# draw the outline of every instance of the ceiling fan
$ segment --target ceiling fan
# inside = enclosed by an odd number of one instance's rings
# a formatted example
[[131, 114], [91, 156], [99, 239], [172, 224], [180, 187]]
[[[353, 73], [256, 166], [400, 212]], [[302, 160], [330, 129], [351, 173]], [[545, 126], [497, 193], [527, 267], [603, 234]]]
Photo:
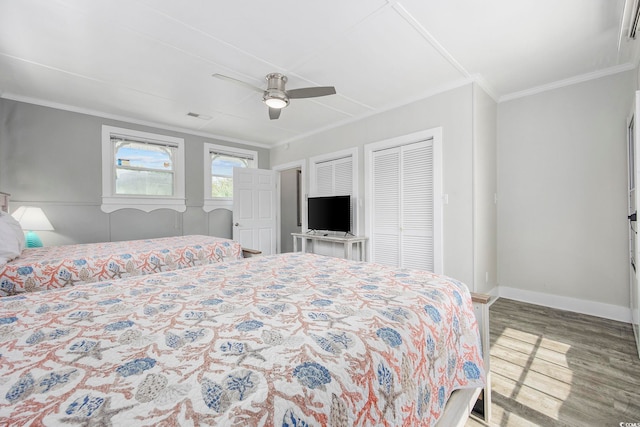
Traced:
[[336, 94], [334, 86], [310, 87], [287, 90], [285, 90], [285, 85], [288, 79], [285, 75], [278, 73], [271, 73], [266, 76], [267, 84], [266, 90], [259, 88], [248, 83], [231, 77], [216, 73], [212, 76], [217, 78], [241, 85], [263, 94], [263, 101], [269, 108], [269, 116], [271, 120], [278, 119], [283, 108], [287, 107], [291, 99], [311, 98]]

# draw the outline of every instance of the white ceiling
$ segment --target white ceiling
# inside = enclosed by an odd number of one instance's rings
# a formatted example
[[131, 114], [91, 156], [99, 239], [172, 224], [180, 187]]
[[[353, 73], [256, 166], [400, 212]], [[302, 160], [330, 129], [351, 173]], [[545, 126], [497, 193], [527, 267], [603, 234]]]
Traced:
[[[637, 43], [620, 36], [626, 0], [323, 0], [235, 1], [181, 0], [0, 0], [0, 96], [236, 141], [247, 142], [267, 147], [297, 140], [309, 134], [414, 101], [472, 80], [477, 82], [498, 101], [571, 82], [635, 67], [638, 55]], [[281, 72], [289, 77], [287, 88], [335, 85], [338, 94], [321, 98], [292, 100], [278, 120], [270, 120], [259, 93], [210, 76], [214, 73], [224, 74], [264, 88], [264, 76], [271, 72]], [[210, 117], [205, 120], [188, 116], [189, 111]]]

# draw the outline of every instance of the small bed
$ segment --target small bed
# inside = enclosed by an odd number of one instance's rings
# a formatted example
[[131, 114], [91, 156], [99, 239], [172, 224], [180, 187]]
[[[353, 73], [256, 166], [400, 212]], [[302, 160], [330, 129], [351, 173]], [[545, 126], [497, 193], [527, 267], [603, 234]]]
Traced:
[[68, 245], [23, 249], [18, 257], [0, 267], [0, 296], [5, 296], [34, 291], [48, 290], [85, 283], [117, 279], [185, 268], [217, 262], [239, 259], [243, 257], [243, 250], [239, 243], [232, 240], [202, 235], [187, 235], [152, 239]]
[[[478, 395], [487, 378], [476, 316], [468, 288], [455, 280], [424, 271], [398, 269], [372, 264], [310, 254], [295, 253], [265, 256], [122, 279], [0, 298], [0, 424], [23, 425], [116, 425], [361, 426], [428, 426], [447, 416], [454, 396]], [[462, 404], [452, 409], [456, 425], [464, 422], [471, 406]]]
[[100, 281], [117, 279], [185, 268], [217, 262], [240, 259], [244, 256], [252, 256], [260, 251], [242, 248], [239, 243], [232, 240], [202, 235], [178, 236], [152, 239], [67, 245], [33, 248], [25, 248], [24, 235], [19, 223], [9, 214], [9, 194], [0, 192], [0, 297], [15, 295], [20, 293], [55, 289], [67, 286]]

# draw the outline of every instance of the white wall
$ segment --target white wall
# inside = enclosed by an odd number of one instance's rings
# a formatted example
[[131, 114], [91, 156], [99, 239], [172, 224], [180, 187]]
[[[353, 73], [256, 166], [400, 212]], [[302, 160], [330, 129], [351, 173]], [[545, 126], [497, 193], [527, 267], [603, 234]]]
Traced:
[[635, 72], [631, 71], [500, 103], [498, 107], [498, 276], [501, 295], [504, 287], [512, 293], [552, 304], [555, 299], [574, 305], [594, 308], [629, 307], [629, 272], [627, 247], [626, 190], [626, 121], [635, 88]]
[[[376, 115], [272, 149], [270, 153], [271, 167], [303, 159], [352, 147], [358, 147], [359, 159], [359, 193], [364, 196], [364, 167], [363, 146], [366, 144], [437, 127], [443, 127], [443, 190], [449, 197], [449, 204], [444, 206], [444, 273], [465, 282], [473, 290], [472, 185], [472, 142], [473, 138], [472, 117], [473, 111], [472, 98], [473, 84], [468, 84], [463, 86], [396, 109]], [[359, 209], [359, 219], [362, 228], [363, 222], [363, 210]]]
[[498, 261], [497, 256], [497, 206], [495, 202], [495, 195], [497, 191], [497, 103], [481, 88], [474, 83], [473, 98], [473, 106], [474, 110], [473, 121], [473, 170], [474, 176], [473, 203], [474, 267], [475, 291], [485, 293], [489, 292], [497, 286]]

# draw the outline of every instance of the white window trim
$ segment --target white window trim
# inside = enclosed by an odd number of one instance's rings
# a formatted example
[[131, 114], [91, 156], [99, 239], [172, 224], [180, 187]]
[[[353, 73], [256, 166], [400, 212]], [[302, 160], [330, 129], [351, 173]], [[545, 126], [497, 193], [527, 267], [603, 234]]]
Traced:
[[225, 208], [223, 209], [233, 210], [233, 198], [215, 198], [211, 197], [211, 168], [210, 151], [219, 151], [230, 155], [245, 156], [252, 156], [254, 160], [252, 168], [258, 168], [258, 152], [254, 150], [250, 150], [209, 143], [204, 143], [204, 197], [203, 210], [208, 213], [216, 209]]
[[[102, 130], [102, 201], [101, 210], [106, 213], [110, 213], [120, 209], [130, 208], [150, 212], [157, 209], [170, 209], [180, 212], [186, 212], [185, 185], [184, 139], [157, 134], [103, 125]], [[114, 185], [115, 175], [114, 146], [110, 139], [113, 134], [129, 137], [135, 140], [147, 140], [159, 143], [165, 143], [177, 146], [175, 155], [174, 188], [174, 195], [169, 197], [116, 195]]]
[[[359, 210], [361, 202], [359, 196], [358, 167], [358, 147], [354, 147], [347, 149], [320, 155], [309, 158], [310, 168], [309, 178], [310, 184], [310, 189], [308, 197], [312, 197], [317, 195], [316, 167], [321, 163], [331, 161], [338, 160], [351, 157], [352, 165], [352, 195], [351, 193], [353, 217], [352, 220], [353, 228], [352, 233], [359, 236]], [[303, 224], [303, 232], [307, 231], [306, 220]], [[306, 197], [304, 203], [307, 204]]]

